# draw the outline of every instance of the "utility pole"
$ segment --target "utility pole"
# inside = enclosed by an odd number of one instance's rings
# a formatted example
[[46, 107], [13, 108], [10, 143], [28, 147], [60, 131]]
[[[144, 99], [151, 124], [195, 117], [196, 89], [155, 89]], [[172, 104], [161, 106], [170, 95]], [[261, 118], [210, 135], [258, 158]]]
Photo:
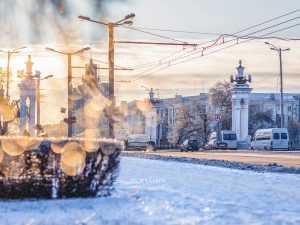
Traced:
[[[114, 107], [113, 106], [115, 105], [114, 96], [114, 38], [113, 33], [115, 24], [113, 23], [108, 23], [109, 31], [109, 94], [110, 106]], [[109, 121], [109, 137], [112, 138], [114, 137], [113, 130], [114, 122], [112, 118], [110, 117], [108, 117]]]
[[[15, 51], [17, 50], [26, 48], [28, 47], [20, 47], [22, 48], [17, 48], [12, 51], [6, 51], [8, 52], [0, 50], [0, 52], [3, 52], [8, 54], [7, 70], [7, 79], [6, 90], [7, 88], [6, 93], [6, 97], [9, 102], [9, 74], [10, 70], [9, 69], [10, 63], [10, 59], [13, 53], [18, 53], [21, 51]], [[4, 122], [5, 130], [6, 133], [8, 130], [8, 122]]]
[[[36, 98], [37, 104], [37, 124], [40, 124], [40, 76], [37, 80], [37, 100]], [[37, 136], [39, 136], [40, 132], [39, 128], [38, 130], [37, 128]]]
[[[51, 51], [66, 55], [68, 56], [68, 102], [68, 117], [67, 121], [71, 120], [73, 107], [73, 102], [71, 98], [72, 92], [72, 71], [71, 60], [71, 56], [76, 54], [81, 53], [85, 51], [89, 51], [91, 49], [88, 47], [84, 48], [74, 53], [64, 53], [53, 49], [48, 47], [47, 47], [44, 49]], [[70, 122], [68, 122], [68, 137], [72, 137], [72, 123]]]
[[286, 51], [290, 51], [290, 48], [289, 48], [282, 50], [280, 47], [279, 49], [275, 46], [267, 42], [264, 43], [272, 46], [275, 48], [271, 48], [269, 49], [274, 50], [278, 52], [279, 53], [280, 67], [280, 127], [283, 128], [284, 128], [284, 124], [283, 109], [283, 86], [282, 69], [282, 59], [281, 55], [282, 51]]
[[280, 110], [281, 124], [281, 128], [285, 127], [284, 126], [283, 115], [283, 86], [282, 71], [282, 63], [281, 52], [281, 48], [279, 48], [279, 52], [280, 66]]
[[9, 68], [10, 64], [9, 66], [10, 62], [10, 55], [11, 57], [10, 51], [8, 51], [8, 55], [7, 70], [7, 86], [6, 84], [7, 88], [6, 86], [7, 89], [6, 94], [7, 99], [9, 95]]
[[[47, 79], [51, 77], [53, 77], [53, 75], [49, 75], [41, 79], [40, 76], [40, 72], [37, 77], [38, 78], [37, 81], [37, 101], [36, 99], [37, 103], [37, 125], [41, 125], [40, 122], [40, 105], [41, 101], [40, 90], [40, 81], [43, 80]], [[37, 137], [40, 133], [40, 129], [37, 129]], [[38, 126], [37, 128], [39, 128]]]
[[[109, 97], [110, 103], [109, 107], [113, 108], [115, 104], [114, 87], [114, 36], [113, 31], [114, 27], [125, 25], [129, 25], [130, 26], [132, 25], [132, 21], [123, 21], [129, 19], [133, 19], [136, 15], [132, 13], [128, 15], [123, 19], [115, 23], [109, 22], [111, 23], [104, 23], [92, 20], [88, 17], [80, 16], [77, 17], [82, 21], [85, 20], [108, 26], [109, 30]], [[109, 138], [114, 138], [113, 130], [114, 124], [113, 126], [114, 121], [111, 117], [110, 115], [108, 119], [109, 121], [109, 125], [108, 123], [109, 131]]]
[[[66, 54], [68, 55], [68, 118], [70, 118], [72, 117], [73, 103], [72, 98], [71, 100], [72, 90], [72, 76], [71, 59], [71, 53]], [[68, 123], [68, 137], [72, 137], [72, 124], [70, 123]]]
[[[115, 23], [105, 23], [93, 20], [90, 19], [90, 17], [86, 17], [81, 15], [77, 18], [82, 21], [84, 20], [108, 26], [109, 30], [109, 98], [111, 106], [112, 108], [115, 104], [114, 99], [114, 43], [118, 43], [137, 44], [150, 44], [169, 45], [183, 45], [184, 47], [192, 45], [194, 48], [198, 45], [194, 44], [188, 44], [184, 42], [182, 44], [176, 43], [163, 43], [143, 42], [113, 41], [113, 28], [119, 26], [126, 25], [130, 26], [134, 23], [131, 21], [124, 21], [128, 19], [132, 19], [136, 16], [134, 15], [136, 14], [132, 13], [128, 15], [123, 19]], [[110, 116], [109, 118], [109, 137], [113, 139], [113, 125], [114, 121]], [[123, 82], [127, 82], [125, 81], [120, 81]]]
[[12, 51], [6, 51], [8, 52], [1, 50], [0, 51], [1, 52], [3, 52], [8, 54], [7, 70], [7, 83], [6, 87], [7, 85], [6, 96], [8, 99], [9, 95], [9, 73], [10, 59], [13, 53], [18, 53], [21, 51], [15, 51], [17, 50], [26, 48], [28, 47], [20, 47], [22, 48], [17, 48]]

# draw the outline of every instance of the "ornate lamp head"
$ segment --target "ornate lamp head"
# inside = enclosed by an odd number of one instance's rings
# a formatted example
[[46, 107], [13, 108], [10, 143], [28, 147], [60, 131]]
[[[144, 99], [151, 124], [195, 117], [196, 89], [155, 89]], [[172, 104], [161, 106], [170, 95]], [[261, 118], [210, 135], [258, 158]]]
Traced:
[[230, 77], [230, 81], [231, 83], [236, 82], [238, 83], [236, 84], [246, 84], [247, 80], [250, 84], [251, 82], [251, 75], [248, 75], [248, 80], [243, 74], [243, 70], [244, 72], [245, 67], [242, 67], [242, 62], [243, 61], [239, 60], [239, 67], [235, 68], [238, 70], [238, 75], [235, 75], [235, 79], [234, 79], [232, 74]]
[[28, 60], [29, 61], [25, 62], [26, 66], [26, 75], [29, 76], [32, 74], [32, 67], [34, 63], [30, 61], [31, 57], [32, 56], [28, 55]]

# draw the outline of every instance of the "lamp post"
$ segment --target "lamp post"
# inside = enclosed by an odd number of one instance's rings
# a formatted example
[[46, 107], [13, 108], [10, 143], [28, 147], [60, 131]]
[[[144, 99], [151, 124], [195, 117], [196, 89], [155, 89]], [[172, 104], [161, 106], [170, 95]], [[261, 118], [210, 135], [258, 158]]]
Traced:
[[[18, 53], [21, 51], [15, 51], [17, 50], [26, 48], [28, 47], [20, 47], [22, 48], [17, 48], [12, 51], [6, 51], [0, 50], [0, 52], [7, 53], [8, 55], [7, 70], [7, 75], [6, 94], [7, 100], [9, 100], [9, 69], [10, 59], [13, 53]], [[4, 124], [5, 128], [5, 132], [9, 131], [8, 130], [8, 124], [7, 122], [4, 123], [5, 125]]]
[[283, 87], [282, 70], [282, 63], [281, 52], [284, 51], [290, 51], [290, 48], [284, 49], [283, 51], [280, 47], [279, 49], [275, 46], [269, 43], [270, 42], [266, 42], [264, 43], [272, 46], [275, 48], [270, 48], [270, 49], [278, 52], [279, 53], [280, 67], [280, 85], [281, 83], [280, 90], [280, 120], [281, 124], [280, 125], [282, 129], [284, 127], [283, 116]]
[[[40, 76], [40, 72], [38, 71], [35, 72], [38, 74], [37, 85], [37, 128], [39, 124], [40, 126], [40, 81], [50, 78], [54, 77], [52, 76], [54, 75], [49, 75], [41, 79]], [[37, 137], [40, 133], [40, 129], [37, 129]]]
[[9, 69], [10, 59], [13, 53], [18, 53], [21, 51], [15, 51], [17, 50], [26, 48], [28, 47], [23, 47], [15, 49], [12, 51], [6, 51], [8, 52], [1, 50], [0, 51], [1, 52], [3, 52], [8, 54], [7, 70], [7, 86], [6, 89], [7, 87], [6, 95], [8, 99], [9, 95]]
[[[128, 15], [123, 19], [115, 23], [109, 22], [111, 23], [104, 23], [92, 20], [88, 17], [80, 16], [77, 17], [82, 21], [85, 20], [108, 26], [109, 30], [109, 98], [111, 106], [115, 105], [114, 98], [114, 40], [113, 42], [114, 37], [113, 32], [113, 28], [118, 26], [125, 25], [131, 26], [134, 23], [131, 21], [123, 21], [128, 19], [132, 19], [136, 16], [134, 15], [136, 14], [132, 13]], [[113, 139], [113, 120], [110, 116], [109, 119], [109, 137]]]
[[[68, 118], [71, 118], [72, 116], [72, 110], [71, 105], [72, 107], [72, 101], [71, 97], [72, 93], [72, 71], [71, 60], [71, 56], [76, 54], [81, 53], [85, 51], [89, 51], [91, 49], [88, 47], [84, 48], [76, 52], [72, 53], [65, 53], [58, 51], [55, 50], [51, 48], [47, 47], [44, 49], [55, 52], [65, 55], [69, 56], [68, 57]], [[68, 123], [68, 137], [72, 137], [72, 124], [70, 123]]]

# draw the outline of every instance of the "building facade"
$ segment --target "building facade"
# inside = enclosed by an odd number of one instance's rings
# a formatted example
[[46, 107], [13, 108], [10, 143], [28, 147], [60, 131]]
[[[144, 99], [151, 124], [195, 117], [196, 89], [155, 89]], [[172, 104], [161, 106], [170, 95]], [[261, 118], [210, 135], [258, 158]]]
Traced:
[[97, 72], [97, 65], [93, 63], [92, 58], [89, 63], [85, 65], [85, 73], [82, 78], [82, 84], [72, 89], [73, 111], [72, 109], [73, 114], [76, 118], [76, 123], [73, 124], [72, 129], [72, 133], [74, 137], [78, 137], [83, 136], [87, 134], [92, 137], [108, 137], [108, 118], [103, 115], [103, 109], [107, 106], [108, 90], [108, 83], [101, 83], [101, 80]]
[[[176, 111], [181, 105], [191, 101], [196, 98], [200, 98], [207, 108], [207, 111], [213, 114], [218, 112], [217, 110], [210, 106], [209, 97], [206, 93], [200, 93], [200, 95], [194, 96], [182, 97], [181, 95], [177, 95], [173, 98], [161, 99], [145, 99], [142, 101], [123, 102], [121, 109], [126, 115], [122, 121], [127, 125], [128, 134], [145, 134], [149, 135], [150, 139], [154, 141], [159, 145], [165, 145], [170, 143], [168, 135], [172, 129], [172, 125], [176, 120]], [[260, 124], [259, 128], [280, 127], [280, 93], [249, 93], [249, 108], [254, 107], [258, 108], [262, 111], [270, 110], [272, 114], [272, 120], [275, 121], [275, 125], [264, 123]], [[283, 101], [284, 127], [287, 127], [290, 121], [299, 119], [299, 95], [286, 93], [284, 96]], [[255, 133], [257, 128], [249, 126], [249, 130], [256, 129], [249, 133]], [[147, 116], [150, 112], [151, 117]], [[152, 114], [156, 111], [156, 115]]]

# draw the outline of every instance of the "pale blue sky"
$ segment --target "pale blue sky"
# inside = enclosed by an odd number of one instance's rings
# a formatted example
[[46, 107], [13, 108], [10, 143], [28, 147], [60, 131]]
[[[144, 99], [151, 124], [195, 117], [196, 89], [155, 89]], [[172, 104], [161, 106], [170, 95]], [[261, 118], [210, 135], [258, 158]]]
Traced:
[[[142, 28], [170, 29], [180, 31], [218, 33], [234, 33], [238, 31], [298, 9], [300, 5], [298, 0], [259, 0], [248, 1], [228, 0], [212, 0], [208, 1], [192, 0], [181, 1], [177, 0], [138, 0], [119, 1], [106, 3], [102, 12], [96, 13], [92, 11], [92, 6], [81, 0], [73, 0], [69, 6], [68, 22], [64, 28], [70, 32], [72, 37], [68, 45], [62, 41], [62, 36], [57, 34], [53, 28], [53, 13], [49, 7], [42, 21], [40, 36], [33, 41], [33, 34], [29, 28], [30, 20], [22, 7], [10, 14], [7, 20], [3, 20], [0, 29], [0, 47], [11, 49], [25, 45], [29, 48], [12, 57], [11, 64], [14, 72], [21, 69], [26, 69], [24, 63], [27, 59], [28, 54], [32, 54], [32, 60], [35, 64], [33, 69], [42, 71], [43, 75], [53, 74], [54, 78], [42, 84], [43, 89], [50, 89], [43, 92], [46, 96], [43, 108], [53, 112], [42, 118], [47, 119], [58, 120], [56, 110], [66, 104], [66, 88], [67, 58], [58, 54], [44, 51], [45, 47], [50, 47], [63, 51], [76, 51], [93, 43], [93, 58], [107, 63], [108, 37], [107, 27], [85, 21], [81, 23], [77, 18], [78, 14], [108, 22], [116, 22], [132, 12], [137, 15], [133, 20], [133, 27]], [[160, 89], [160, 98], [173, 97], [178, 89], [178, 94], [188, 95], [199, 94], [204, 87], [205, 92], [215, 81], [227, 80], [231, 74], [235, 75], [239, 60], [242, 60], [246, 75], [251, 74], [253, 78], [253, 92], [278, 92], [277, 83], [279, 68], [279, 62], [277, 53], [269, 50], [269, 46], [264, 44], [265, 40], [255, 40], [235, 46], [207, 56], [167, 68], [128, 84], [115, 83], [117, 100], [127, 100], [142, 99], [148, 97], [147, 93], [139, 86], [146, 86]], [[115, 61], [116, 65], [128, 67], [160, 60], [183, 48], [179, 46], [158, 46], [115, 44]], [[300, 68], [299, 64], [300, 52], [299, 41], [267, 40], [279, 47], [285, 48], [290, 47], [292, 51], [283, 53], [284, 91], [294, 93], [299, 92], [300, 74]], [[121, 28], [115, 28], [115, 40], [166, 42], [175, 42], [169, 40], [127, 29]], [[173, 32], [151, 31], [150, 32], [191, 43], [200, 43], [212, 40], [218, 36], [211, 35], [193, 34]], [[271, 35], [274, 36], [288, 38], [300, 38], [299, 26]], [[115, 71], [116, 80], [128, 79], [149, 69], [143, 68], [131, 72], [123, 71]], [[242, 33], [242, 35], [300, 16], [300, 11], [291, 15]], [[296, 20], [258, 34], [259, 35], [299, 23], [300, 19]], [[73, 65], [82, 66], [88, 61], [74, 56]], [[0, 66], [6, 67], [7, 55], [0, 54]], [[99, 72], [103, 82], [108, 80], [107, 71], [103, 70]], [[73, 69], [73, 77], [80, 77], [84, 71]], [[7, 21], [14, 24], [10, 29], [6, 29]], [[80, 79], [73, 79], [74, 85], [80, 84]], [[15, 31], [13, 37], [6, 34], [11, 31]], [[186, 49], [177, 55], [183, 54], [190, 50]], [[12, 89], [16, 86], [17, 82], [13, 82]], [[201, 56], [200, 52], [193, 56]], [[11, 90], [11, 94], [16, 98], [13, 94], [15, 90]], [[90, 53], [83, 53], [88, 57]], [[260, 81], [269, 78], [267, 81]], [[106, 64], [98, 63], [102, 66]]]

